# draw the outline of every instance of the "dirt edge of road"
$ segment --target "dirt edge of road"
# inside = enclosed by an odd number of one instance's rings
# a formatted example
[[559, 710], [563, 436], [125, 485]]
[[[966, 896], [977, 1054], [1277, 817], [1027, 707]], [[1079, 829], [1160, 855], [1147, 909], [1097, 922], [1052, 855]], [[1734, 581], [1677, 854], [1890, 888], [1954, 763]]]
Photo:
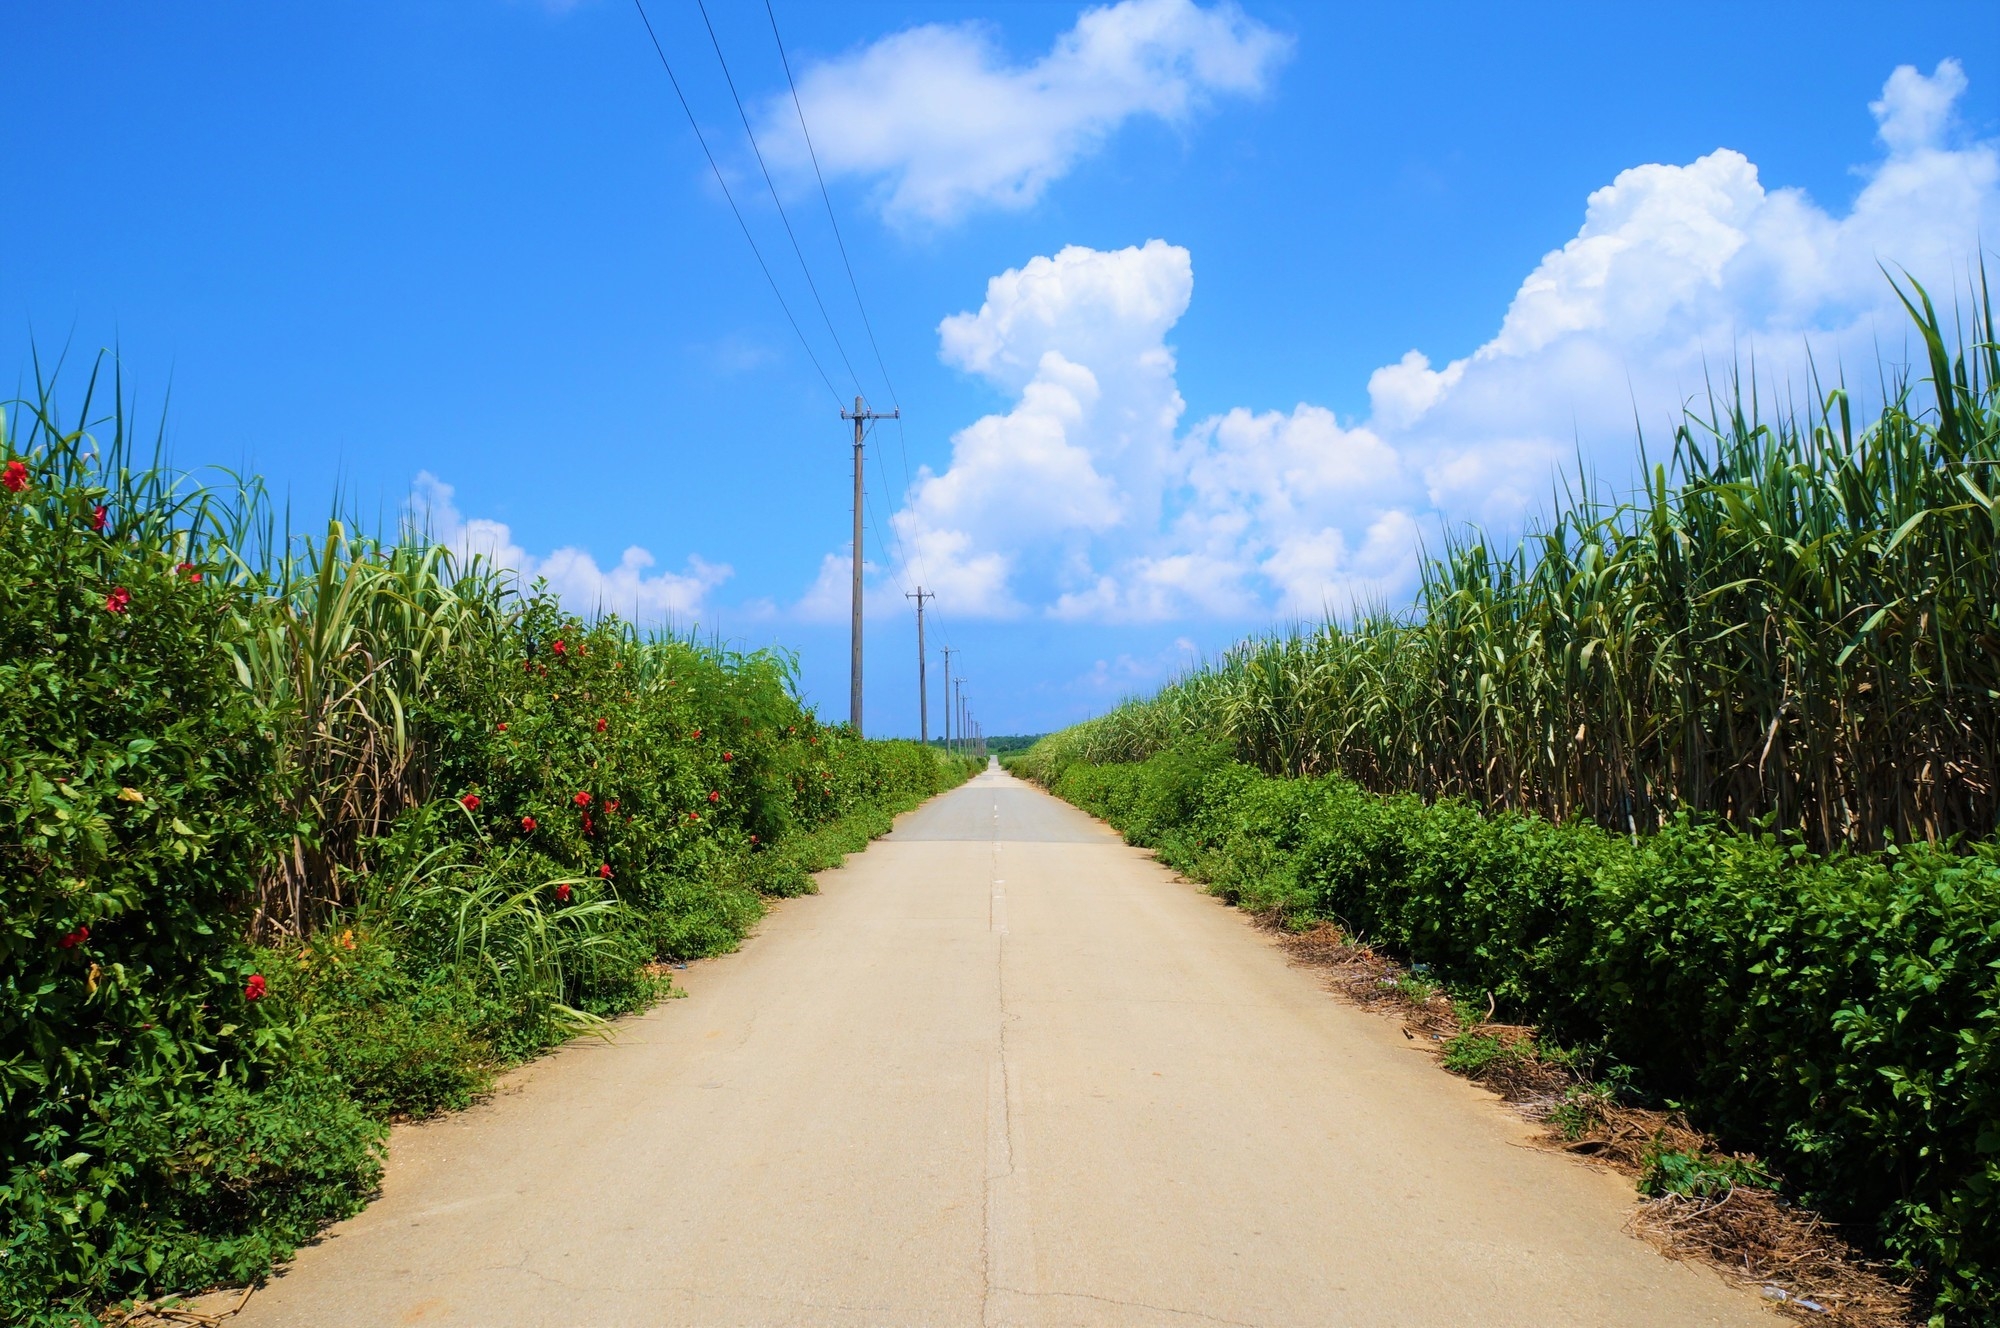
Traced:
[[[1728, 1153], [1677, 1114], [1630, 1106], [1566, 1065], [1542, 1055], [1532, 1026], [1493, 1023], [1491, 1002], [1484, 1017], [1456, 1005], [1421, 973], [1358, 943], [1327, 922], [1300, 934], [1286, 930], [1275, 917], [1244, 913], [1246, 922], [1266, 932], [1295, 964], [1322, 972], [1326, 991], [1348, 1003], [1400, 1021], [1404, 1036], [1443, 1070], [1478, 1083], [1539, 1129], [1541, 1146], [1641, 1182], [1664, 1153], [1702, 1160], [1719, 1176], [1733, 1169], [1755, 1172], [1755, 1159]], [[1706, 1264], [1737, 1285], [1755, 1289], [1778, 1310], [1803, 1321], [1855, 1328], [1914, 1328], [1912, 1287], [1891, 1277], [1887, 1265], [1867, 1260], [1819, 1215], [1788, 1203], [1769, 1188], [1727, 1182], [1707, 1192], [1642, 1194], [1626, 1228], [1669, 1258]]]

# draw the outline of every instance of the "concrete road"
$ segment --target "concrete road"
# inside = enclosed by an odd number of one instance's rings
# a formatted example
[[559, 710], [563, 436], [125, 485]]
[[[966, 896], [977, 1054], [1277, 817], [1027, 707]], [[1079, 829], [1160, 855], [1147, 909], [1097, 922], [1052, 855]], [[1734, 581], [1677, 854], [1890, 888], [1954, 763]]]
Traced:
[[1611, 1325], [1776, 1324], [1759, 1302], [1706, 1271], [1669, 1262], [1620, 1230], [1632, 1200], [1629, 1182], [1525, 1145], [1529, 1130], [1482, 1091], [1440, 1072], [1385, 1019], [1341, 1005], [1246, 922], [1076, 811], [995, 770], [903, 818], [895, 833], [821, 878], [822, 894], [781, 904], [739, 953], [688, 970], [688, 996], [621, 1024], [615, 1044], [577, 1044], [507, 1077], [491, 1101], [450, 1119], [395, 1131], [383, 1197], [258, 1292], [232, 1327], [379, 1325]]

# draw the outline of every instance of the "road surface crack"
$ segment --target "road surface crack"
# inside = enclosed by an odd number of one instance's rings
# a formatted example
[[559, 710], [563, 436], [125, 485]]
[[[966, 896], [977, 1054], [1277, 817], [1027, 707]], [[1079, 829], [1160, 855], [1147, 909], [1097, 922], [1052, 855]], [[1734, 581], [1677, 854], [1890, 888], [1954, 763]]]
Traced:
[[1158, 1313], [1185, 1317], [1205, 1322], [1228, 1325], [1234, 1328], [1259, 1328], [1256, 1324], [1223, 1318], [1198, 1311], [1079, 1292], [1061, 1291], [1025, 1291], [1007, 1287], [995, 1288], [1007, 1294], [1039, 1299], [1049, 1298], [1080, 1299], [1119, 1307], [1143, 1309]]
[[1021, 1257], [1020, 1245], [1030, 1234], [1021, 1208], [1026, 1207], [1014, 1147], [1013, 1084], [1008, 1035], [1009, 1014], [1005, 981], [1007, 936], [1005, 882], [1001, 875], [999, 830], [996, 822], [989, 879], [990, 901], [989, 927], [995, 936], [994, 956], [996, 1009], [995, 1056], [989, 1070], [987, 1119], [988, 1129], [982, 1238], [982, 1323], [996, 1324], [995, 1291], [1033, 1267]]

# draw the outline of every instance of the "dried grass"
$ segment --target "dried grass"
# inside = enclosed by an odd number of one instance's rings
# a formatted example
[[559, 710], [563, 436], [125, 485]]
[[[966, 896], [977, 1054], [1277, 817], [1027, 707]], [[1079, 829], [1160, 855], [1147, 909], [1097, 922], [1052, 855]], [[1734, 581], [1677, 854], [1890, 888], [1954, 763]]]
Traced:
[[171, 1297], [157, 1303], [140, 1300], [123, 1308], [107, 1311], [102, 1322], [109, 1328], [190, 1328], [217, 1328], [244, 1308], [256, 1288], [251, 1286], [243, 1288], [234, 1303], [225, 1308], [203, 1309], [194, 1308], [196, 1300], [219, 1299], [221, 1292], [188, 1300], [181, 1297]]

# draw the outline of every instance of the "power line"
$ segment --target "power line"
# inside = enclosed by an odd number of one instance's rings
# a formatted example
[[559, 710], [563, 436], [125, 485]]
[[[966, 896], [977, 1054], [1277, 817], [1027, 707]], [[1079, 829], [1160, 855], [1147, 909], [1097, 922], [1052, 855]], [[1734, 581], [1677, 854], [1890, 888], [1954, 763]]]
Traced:
[[828, 314], [764, 159], [719, 44], [719, 40], [707, 13], [704, 0], [697, 0], [697, 4], [748, 138], [812, 295], [857, 392], [861, 394], [861, 385]]
[[[856, 305], [884, 382], [897, 409], [889, 417], [898, 420], [899, 455], [905, 480], [905, 495], [913, 488], [906, 437], [900, 418], [900, 402], [873, 329], [830, 197], [811, 137], [794, 77], [770, 0], [765, 6], [817, 182]], [[838, 404], [841, 399], [797, 320], [758, 245], [704, 135], [641, 0], [634, 0], [635, 8], [718, 183], [759, 266], [808, 358]], [[827, 310], [751, 125], [704, 0], [696, 3], [746, 134], [807, 285], [842, 362], [859, 393], [859, 378]], [[856, 473], [862, 518], [891, 567], [891, 578], [899, 590], [905, 589], [900, 572], [912, 562], [895, 525], [878, 520]], [[878, 454], [876, 462], [884, 491], [890, 487], [882, 458]], [[859, 725], [859, 696], [853, 698], [853, 720]], [[918, 548], [916, 570], [922, 575], [922, 548]], [[860, 549], [856, 549], [856, 576], [860, 570]], [[874, 418], [868, 418], [867, 432], [873, 433]], [[858, 688], [859, 669], [857, 663], [855, 680]], [[931, 610], [942, 620], [941, 610]]]
[[[893, 564], [909, 567], [909, 561], [899, 533], [893, 527], [893, 511], [888, 522], [877, 522], [872, 506], [870, 512], [870, 527], [876, 531], [876, 541], [887, 559], [893, 556]], [[887, 478], [878, 449], [875, 457], [878, 474], [882, 476], [882, 486], [885, 491], [889, 487]], [[899, 590], [905, 589], [899, 574], [891, 571]], [[889, 538], [885, 539], [882, 533], [883, 528], [887, 529]], [[872, 421], [869, 430], [871, 435], [875, 431]], [[918, 574], [922, 576], [922, 569], [918, 568]]]
[[850, 260], [845, 247], [806, 122], [798, 93], [770, 0], [765, 0], [765, 5], [797, 114], [829, 219], [857, 305], [880, 370], [888, 387], [893, 405], [900, 407], [900, 403], [873, 332]]
[[[905, 493], [911, 488], [905, 435], [901, 423], [900, 403], [873, 330], [821, 171], [772, 7], [766, 0], [767, 13], [829, 221], [867, 336], [895, 408], [891, 416], [898, 424], [899, 451], [906, 480]], [[813, 297], [837, 349], [859, 393], [860, 386], [856, 372], [833, 325], [759, 145], [703, 0], [696, 1], [754, 154]], [[877, 518], [869, 505], [866, 522], [891, 569], [891, 578], [899, 592], [908, 593], [899, 569], [910, 565], [905, 547], [893, 524]], [[878, 451], [875, 463], [886, 495], [889, 485], [884, 465]], [[874, 420], [870, 418], [867, 433], [874, 433]]]
[[[905, 495], [913, 488], [913, 476], [909, 464], [906, 436], [900, 417], [900, 402], [872, 327], [844, 241], [810, 134], [795, 80], [776, 20], [771, 0], [764, 0], [767, 14], [785, 73], [797, 116], [830, 224], [871, 348], [897, 411], [897, 427], [900, 459], [905, 479]], [[927, 569], [921, 565], [920, 549], [918, 575], [927, 577]]]
[[642, 0], [633, 0], [651, 42], [714, 174], [764, 275], [808, 357], [836, 402], [840, 403], [840, 395], [818, 360], [770, 271], [710, 149], [646, 12]]

